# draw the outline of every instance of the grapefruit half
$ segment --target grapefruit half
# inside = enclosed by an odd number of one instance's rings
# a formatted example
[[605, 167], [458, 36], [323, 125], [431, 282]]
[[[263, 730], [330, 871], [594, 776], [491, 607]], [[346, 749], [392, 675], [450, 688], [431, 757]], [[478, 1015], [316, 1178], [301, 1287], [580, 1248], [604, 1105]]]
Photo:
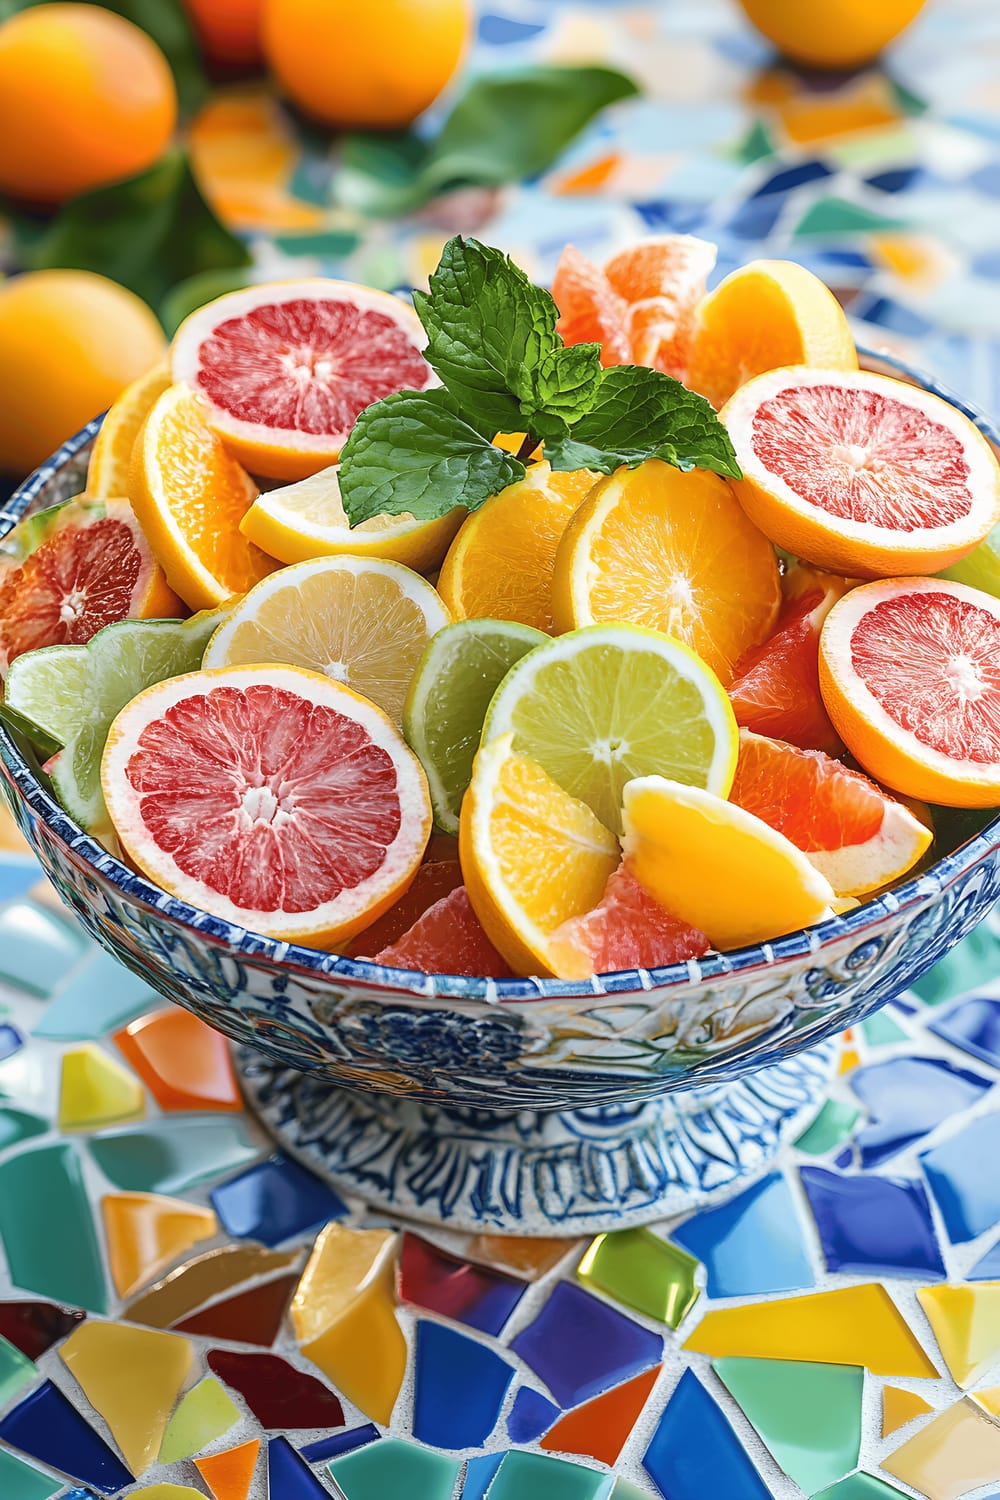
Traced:
[[209, 422], [250, 472], [287, 481], [304, 478], [336, 462], [358, 414], [369, 404], [402, 389], [422, 390], [435, 380], [421, 352], [426, 339], [413, 308], [389, 294], [337, 280], [312, 278], [247, 288], [224, 295], [189, 316], [177, 331], [170, 351], [172, 376], [196, 389], [209, 402]]
[[850, 592], [830, 611], [820, 638], [819, 680], [826, 708], [845, 744], [869, 774], [900, 793], [947, 806], [974, 808], [1000, 806], [1000, 600], [973, 588], [941, 579], [903, 578], [872, 582]]
[[256, 666], [186, 674], [145, 690], [122, 711], [111, 726], [102, 762], [103, 795], [123, 849], [138, 868], [169, 893], [216, 916], [273, 938], [331, 947], [373, 921], [397, 899], [415, 876], [432, 827], [429, 797], [421, 766], [383, 712], [342, 684], [291, 666]]
[[960, 411], [935, 395], [900, 381], [866, 372], [825, 370], [794, 366], [768, 372], [744, 384], [721, 411], [744, 475], [733, 485], [748, 515], [771, 540], [797, 557], [838, 573], [867, 578], [938, 572], [958, 561], [984, 538], [1000, 518], [1000, 464], [983, 435]]

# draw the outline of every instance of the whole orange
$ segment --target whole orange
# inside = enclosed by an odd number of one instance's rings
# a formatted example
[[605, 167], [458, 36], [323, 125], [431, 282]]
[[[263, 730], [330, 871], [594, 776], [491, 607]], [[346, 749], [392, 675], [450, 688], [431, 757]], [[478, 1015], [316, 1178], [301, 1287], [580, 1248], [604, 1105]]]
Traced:
[[23, 474], [36, 467], [79, 428], [110, 405], [128, 384], [160, 361], [165, 353], [165, 337], [153, 313], [136, 295], [111, 280], [87, 271], [48, 270], [23, 274], [0, 284], [0, 369], [3, 373], [3, 398], [0, 402], [0, 471]]
[[912, 21], [923, 7], [925, 0], [741, 0], [745, 12], [754, 25], [781, 51], [795, 62], [819, 69], [835, 69], [859, 66], [870, 61]]
[[262, 0], [184, 0], [185, 7], [191, 18], [203, 50], [209, 61], [221, 68], [243, 70], [261, 61], [261, 22]]
[[265, 56], [292, 100], [308, 114], [330, 126], [389, 128], [404, 127], [433, 102], [456, 71], [471, 31], [472, 9], [469, 0], [333, 0], [263, 0], [263, 37]]
[[82, 192], [145, 170], [158, 159], [172, 136], [178, 107], [173, 76], [163, 53], [144, 31], [118, 15], [93, 5], [60, 2], [22, 11], [0, 23], [0, 191], [38, 203], [57, 204]]

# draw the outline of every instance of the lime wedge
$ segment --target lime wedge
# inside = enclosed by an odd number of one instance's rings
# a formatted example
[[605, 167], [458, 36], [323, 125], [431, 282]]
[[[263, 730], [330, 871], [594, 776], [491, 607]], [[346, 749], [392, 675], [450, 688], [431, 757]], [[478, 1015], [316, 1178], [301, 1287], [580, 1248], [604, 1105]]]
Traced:
[[109, 826], [100, 783], [101, 758], [109, 726], [122, 708], [143, 689], [168, 678], [199, 669], [206, 644], [224, 616], [225, 610], [206, 611], [187, 620], [127, 620], [105, 626], [85, 645], [59, 645], [24, 653], [12, 663], [5, 685], [5, 706], [26, 721], [26, 734], [35, 740], [44, 735], [64, 746], [46, 765], [55, 793], [70, 815], [85, 829], [99, 834]]
[[403, 711], [404, 736], [422, 763], [428, 779], [436, 825], [443, 831], [457, 836], [462, 797], [471, 780], [473, 759], [480, 742], [483, 721], [493, 695], [510, 668], [526, 654], [549, 639], [542, 631], [511, 621], [481, 618], [458, 621], [439, 630], [429, 642], [417, 667]]
[[977, 588], [996, 597], [1000, 597], [1000, 524], [992, 529], [982, 542], [957, 563], [935, 576]]
[[588, 805], [605, 826], [622, 832], [622, 789], [629, 779], [657, 774], [725, 797], [731, 788], [738, 750], [738, 730], [727, 695], [712, 670], [682, 643], [662, 633], [630, 625], [611, 623], [586, 627], [546, 642], [525, 656], [506, 676], [490, 706], [483, 731], [483, 744], [512, 731], [514, 752], [535, 760], [566, 791]]

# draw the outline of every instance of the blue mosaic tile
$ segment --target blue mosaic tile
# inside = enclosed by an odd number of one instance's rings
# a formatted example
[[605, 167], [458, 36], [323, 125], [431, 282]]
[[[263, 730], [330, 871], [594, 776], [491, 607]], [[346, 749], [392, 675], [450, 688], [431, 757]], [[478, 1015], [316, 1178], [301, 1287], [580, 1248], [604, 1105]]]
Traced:
[[52, 1040], [92, 1040], [118, 1029], [160, 1001], [147, 984], [102, 950], [96, 950], [79, 966], [46, 1007], [41, 1017], [32, 1028], [32, 1035]]
[[1000, 1177], [996, 1165], [1000, 1152], [1000, 1112], [975, 1120], [942, 1144], [921, 1154], [920, 1162], [951, 1239], [955, 1243], [967, 1242], [994, 1225], [1000, 1217]]
[[272, 1247], [347, 1214], [347, 1207], [331, 1188], [295, 1161], [276, 1155], [213, 1190], [209, 1197], [226, 1231], [235, 1238], [250, 1238]]
[[883, 192], [893, 194], [903, 192], [915, 185], [928, 175], [920, 167], [912, 166], [887, 170], [868, 177], [866, 181], [869, 186]]
[[334, 1458], [379, 1439], [381, 1435], [377, 1427], [370, 1422], [362, 1426], [328, 1436], [305, 1446], [301, 1450], [302, 1457], [313, 1463]]
[[441, 1324], [421, 1319], [416, 1326], [415, 1385], [413, 1436], [432, 1447], [454, 1450], [482, 1446], [495, 1428], [506, 1393], [514, 1377], [514, 1368], [489, 1347]]
[[671, 1230], [671, 1238], [704, 1263], [706, 1270], [706, 1290], [709, 1297], [725, 1297], [804, 1289], [815, 1285], [813, 1269], [803, 1237], [801, 1222], [789, 1187], [781, 1173], [772, 1173], [720, 1207], [697, 1215]]
[[23, 1046], [23, 1039], [20, 1033], [14, 1026], [4, 1023], [0, 1023], [0, 1062], [13, 1054]]
[[799, 1170], [818, 1228], [823, 1252], [829, 1270], [865, 1275], [878, 1274], [942, 1278], [947, 1274], [935, 1236], [926, 1192], [920, 1181], [875, 1176], [846, 1176], [808, 1165]]
[[642, 1462], [664, 1500], [705, 1500], [724, 1496], [726, 1500], [772, 1500], [769, 1493], [725, 1415], [692, 1371], [685, 1370], [659, 1422]]
[[506, 1455], [502, 1452], [474, 1458], [468, 1461], [465, 1481], [460, 1500], [485, 1500], [490, 1485]]
[[132, 1483], [132, 1477], [117, 1456], [55, 1385], [48, 1379], [0, 1420], [0, 1439], [37, 1460], [109, 1495]]
[[853, 1147], [847, 1146], [838, 1153], [834, 1160], [835, 1165], [843, 1170], [853, 1164], [854, 1158], [854, 1152]]
[[40, 873], [37, 862], [32, 858], [20, 858], [13, 856], [0, 855], [0, 902], [4, 902], [23, 895], [31, 889], [38, 882]]
[[18, 901], [6, 907], [0, 914], [0, 977], [32, 993], [46, 997], [80, 960], [84, 951], [83, 935], [53, 914], [28, 901]]
[[662, 1361], [663, 1337], [650, 1331], [572, 1283], [560, 1281], [532, 1323], [513, 1339], [511, 1348], [537, 1374], [562, 1408], [580, 1404]]
[[832, 169], [821, 161], [815, 160], [798, 163], [775, 172], [753, 193], [751, 201], [775, 194], [786, 194], [808, 183], [820, 181], [833, 175]]
[[502, 46], [524, 42], [539, 34], [545, 30], [544, 24], [524, 21], [511, 17], [490, 13], [479, 16], [478, 33], [480, 41], [490, 45], [498, 45]]
[[784, 202], [780, 196], [776, 195], [768, 198], [748, 201], [740, 205], [726, 223], [726, 228], [729, 234], [743, 241], [764, 240], [770, 234], [783, 210]]
[[269, 1438], [267, 1444], [267, 1458], [268, 1486], [270, 1495], [285, 1500], [328, 1500], [329, 1493], [312, 1472], [285, 1437], [278, 1436]]
[[977, 190], [990, 196], [1000, 198], [1000, 162], [991, 162], [973, 172], [969, 180]]
[[915, 310], [887, 297], [880, 297], [869, 301], [856, 303], [851, 309], [855, 316], [907, 338], [923, 338], [933, 326], [927, 318]]
[[1000, 1241], [997, 1241], [975, 1264], [966, 1274], [965, 1279], [969, 1281], [992, 1280], [1000, 1280]]
[[648, 233], [697, 233], [705, 225], [706, 215], [703, 205], [667, 200], [655, 200], [632, 205], [642, 221], [644, 231]]
[[859, 1131], [856, 1139], [864, 1167], [877, 1166], [921, 1138], [950, 1115], [968, 1108], [991, 1087], [991, 1082], [976, 1073], [960, 1069], [939, 1059], [903, 1056], [856, 1068], [849, 1076], [850, 1086], [869, 1111], [872, 1120]]
[[507, 1420], [508, 1435], [515, 1444], [526, 1444], [534, 1441], [547, 1431], [561, 1414], [560, 1409], [540, 1393], [529, 1387], [522, 1387], [517, 1393]]
[[955, 1005], [946, 1013], [931, 1020], [927, 1028], [953, 1045], [986, 1063], [1000, 1068], [1000, 999], [982, 996], [974, 996]]

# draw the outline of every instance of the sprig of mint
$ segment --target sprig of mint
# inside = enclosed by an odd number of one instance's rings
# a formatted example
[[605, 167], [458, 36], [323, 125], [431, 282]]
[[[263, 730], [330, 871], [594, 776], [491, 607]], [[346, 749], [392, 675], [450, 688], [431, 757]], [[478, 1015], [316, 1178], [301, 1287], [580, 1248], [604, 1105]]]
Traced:
[[[706, 468], [732, 478], [742, 477], [729, 436], [709, 403], [674, 379], [645, 366], [602, 367], [597, 343], [565, 347], [557, 331], [558, 310], [549, 292], [537, 286], [507, 256], [470, 238], [449, 240], [426, 293], [414, 292], [414, 304], [429, 339], [424, 353], [443, 385], [421, 392], [401, 391], [362, 410], [341, 455], [339, 487], [352, 526], [381, 514], [411, 513], [420, 520], [433, 519], [460, 505], [472, 511], [492, 495], [526, 475], [525, 461], [541, 443], [553, 470], [587, 468], [606, 473], [656, 457], [681, 469]], [[491, 440], [500, 432], [527, 434], [516, 456], [498, 448]]]

